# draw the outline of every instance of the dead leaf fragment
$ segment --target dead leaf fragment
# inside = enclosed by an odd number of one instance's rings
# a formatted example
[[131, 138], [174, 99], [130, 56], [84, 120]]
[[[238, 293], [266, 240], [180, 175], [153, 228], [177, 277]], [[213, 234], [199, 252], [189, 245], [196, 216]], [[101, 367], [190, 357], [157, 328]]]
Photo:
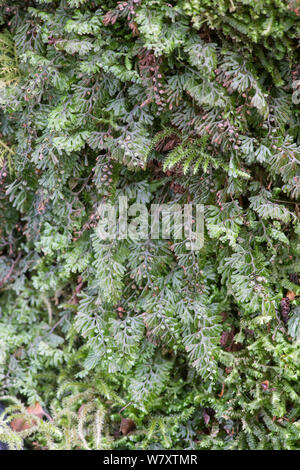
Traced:
[[261, 385], [263, 389], [264, 390], [268, 390], [269, 386], [269, 382], [267, 379], [265, 382], [264, 380], [261, 384]]
[[[23, 417], [19, 417], [21, 418], [17, 418], [13, 419], [10, 425], [13, 430], [13, 431], [18, 432], [28, 429], [37, 424], [36, 420]], [[47, 416], [42, 407], [38, 402], [33, 406], [31, 406], [26, 409], [29, 415], [35, 416], [41, 419], [44, 417], [42, 416]]]
[[136, 426], [134, 421], [130, 419], [126, 418], [122, 418], [121, 421], [120, 427], [120, 431], [123, 435], [127, 435], [128, 434], [135, 429]]
[[224, 382], [222, 385], [222, 389], [220, 393], [219, 395], [218, 393], [218, 397], [221, 398], [222, 398], [223, 394], [224, 395], [225, 386]]

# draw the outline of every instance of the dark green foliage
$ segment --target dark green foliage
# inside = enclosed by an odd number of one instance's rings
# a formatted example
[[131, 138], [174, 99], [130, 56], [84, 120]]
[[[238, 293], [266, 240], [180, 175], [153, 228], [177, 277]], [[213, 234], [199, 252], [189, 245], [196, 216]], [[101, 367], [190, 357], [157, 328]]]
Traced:
[[[38, 420], [20, 434], [14, 432], [0, 419], [0, 439], [13, 447], [31, 446], [33, 441], [49, 448], [186, 449], [300, 449], [299, 298], [300, 173], [299, 166], [300, 145], [297, 65], [299, 61], [300, 8], [296, 1], [197, 0], [193, 1], [131, 0], [124, 2], [92, 0], [0, 0], [0, 44], [6, 44], [0, 52], [0, 205], [0, 292], [0, 378], [2, 395], [8, 396], [7, 424], [20, 412], [27, 417], [25, 406], [41, 403], [53, 418], [53, 422]], [[101, 240], [97, 234], [97, 208], [101, 202], [115, 203], [120, 196], [127, 196], [130, 203], [194, 202], [205, 205], [205, 242], [201, 251], [188, 251], [185, 240]], [[121, 416], [132, 419], [137, 427], [127, 435], [119, 432]]]

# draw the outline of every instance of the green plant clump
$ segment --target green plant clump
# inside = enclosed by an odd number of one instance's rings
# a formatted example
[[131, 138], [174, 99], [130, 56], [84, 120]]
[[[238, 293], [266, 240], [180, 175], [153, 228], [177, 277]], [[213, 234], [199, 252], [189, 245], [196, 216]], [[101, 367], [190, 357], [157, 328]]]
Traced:
[[[300, 69], [299, 65], [300, 5], [296, 0], [126, 0], [0, 0], [0, 400], [7, 408], [0, 418], [0, 440], [13, 449], [196, 449], [300, 449], [300, 266], [299, 262], [300, 196]], [[118, 198], [127, 196], [129, 204], [202, 204], [204, 208], [204, 246], [199, 250], [189, 250], [189, 236], [182, 239], [125, 238], [101, 239], [98, 229], [100, 203], [117, 204]]]

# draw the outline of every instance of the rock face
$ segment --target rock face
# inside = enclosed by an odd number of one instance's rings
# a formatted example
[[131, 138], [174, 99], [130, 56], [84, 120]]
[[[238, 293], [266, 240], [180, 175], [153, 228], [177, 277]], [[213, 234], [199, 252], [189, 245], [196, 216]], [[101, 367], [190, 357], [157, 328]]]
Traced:
[[[0, 441], [0, 450], [8, 450], [8, 445]], [[2, 415], [3, 411], [4, 413], [5, 408], [0, 402], [0, 415]]]

